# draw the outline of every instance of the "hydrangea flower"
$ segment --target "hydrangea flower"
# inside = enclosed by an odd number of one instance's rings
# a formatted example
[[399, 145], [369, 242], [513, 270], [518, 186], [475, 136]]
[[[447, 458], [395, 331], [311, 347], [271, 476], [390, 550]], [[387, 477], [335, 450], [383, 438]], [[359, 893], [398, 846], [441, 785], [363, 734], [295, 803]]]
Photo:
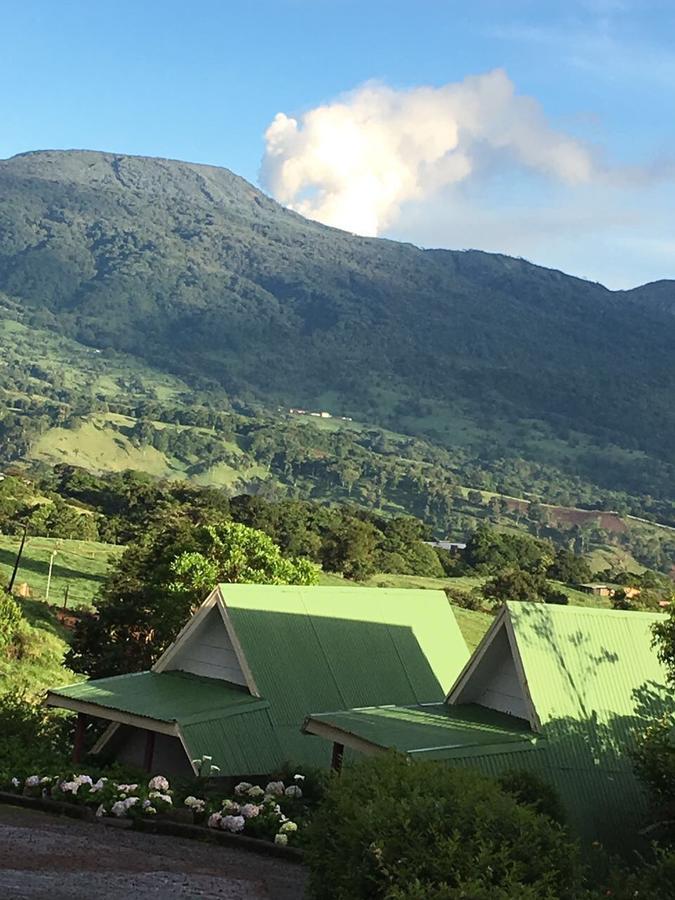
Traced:
[[258, 816], [261, 808], [255, 804], [249, 803], [242, 806], [240, 810], [240, 814], [246, 819], [253, 818]]
[[245, 782], [241, 782], [235, 786], [234, 791], [235, 795], [241, 796], [249, 792], [249, 790], [253, 787], [251, 783]]
[[37, 775], [28, 776], [25, 780], [25, 786], [29, 788], [38, 786], [40, 782], [40, 777]]
[[126, 815], [127, 808], [123, 800], [119, 800], [114, 803], [111, 808], [111, 812], [114, 816], [118, 817], [122, 817]]
[[301, 774], [295, 774], [293, 777], [296, 782], [302, 782], [305, 780], [305, 776]]
[[208, 827], [213, 828], [219, 828], [223, 817], [220, 813], [216, 812], [209, 816], [207, 823]]
[[291, 821], [287, 821], [279, 828], [279, 833], [283, 834], [287, 834], [297, 832], [298, 828], [297, 824]]
[[240, 811], [240, 805], [237, 803], [229, 799], [224, 800], [222, 805], [223, 811], [227, 814], [238, 814]]
[[282, 833], [275, 834], [274, 844], [281, 846], [286, 846], [288, 843], [288, 839], [287, 835]]
[[261, 787], [257, 786], [251, 786], [247, 792], [247, 795], [252, 798], [259, 798], [264, 796], [265, 791]]
[[297, 799], [302, 798], [303, 794], [301, 788], [296, 785], [291, 785], [285, 789], [285, 795], [290, 798]]
[[148, 784], [148, 788], [152, 791], [167, 792], [170, 786], [169, 781], [164, 777], [160, 775], [152, 777]]
[[107, 815], [107, 811], [106, 807], [102, 804], [100, 805], [99, 805], [95, 813], [96, 817], [101, 817]]
[[245, 824], [245, 820], [243, 816], [233, 816], [229, 815], [222, 818], [221, 827], [225, 830], [235, 833], [243, 831]]
[[173, 803], [171, 796], [169, 794], [163, 793], [157, 790], [149, 791], [149, 797], [154, 800], [160, 800], [168, 805], [172, 805]]
[[265, 789], [266, 793], [272, 796], [282, 796], [284, 792], [285, 787], [283, 781], [273, 781], [268, 783]]
[[120, 793], [127, 794], [131, 794], [138, 789], [138, 784], [118, 784], [117, 787]]
[[184, 801], [184, 805], [195, 812], [202, 812], [205, 806], [205, 802], [203, 799], [199, 799], [193, 796], [187, 796]]
[[20, 786], [20, 782], [18, 778], [14, 777], [11, 779], [11, 783], [14, 788], [19, 788]]

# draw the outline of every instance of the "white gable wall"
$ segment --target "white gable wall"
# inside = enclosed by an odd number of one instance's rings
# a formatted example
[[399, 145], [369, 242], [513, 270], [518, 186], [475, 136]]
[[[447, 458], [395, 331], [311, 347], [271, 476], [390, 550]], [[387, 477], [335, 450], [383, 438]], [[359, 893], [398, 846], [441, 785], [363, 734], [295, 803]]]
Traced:
[[214, 605], [202, 619], [190, 632], [184, 641], [170, 659], [165, 671], [178, 670], [202, 676], [224, 680], [236, 684], [246, 686], [246, 681], [218, 607]]
[[508, 714], [529, 721], [529, 709], [515, 664], [505, 627], [501, 627], [495, 636], [454, 702], [459, 703], [475, 703], [481, 706]]

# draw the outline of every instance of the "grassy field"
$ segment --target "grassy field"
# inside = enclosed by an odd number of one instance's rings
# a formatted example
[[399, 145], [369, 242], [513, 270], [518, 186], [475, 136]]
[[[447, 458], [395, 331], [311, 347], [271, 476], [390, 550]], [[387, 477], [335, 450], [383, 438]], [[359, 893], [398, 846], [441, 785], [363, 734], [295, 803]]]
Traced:
[[[45, 599], [50, 557], [55, 550], [49, 600], [51, 604], [62, 605], [68, 588], [68, 607], [88, 606], [98, 590], [108, 568], [110, 560], [120, 556], [124, 548], [119, 546], [93, 542], [55, 539], [39, 537], [28, 537], [14, 587], [15, 593], [24, 582], [29, 586], [31, 597]], [[20, 537], [0, 535], [0, 577], [4, 586], [8, 583], [18, 550]]]

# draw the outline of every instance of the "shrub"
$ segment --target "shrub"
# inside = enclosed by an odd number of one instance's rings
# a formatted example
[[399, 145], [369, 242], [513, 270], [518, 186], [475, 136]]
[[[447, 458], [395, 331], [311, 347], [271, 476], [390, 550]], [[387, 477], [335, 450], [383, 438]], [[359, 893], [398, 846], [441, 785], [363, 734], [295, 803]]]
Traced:
[[18, 603], [11, 595], [4, 592], [0, 592], [0, 649], [7, 647], [12, 641], [16, 631], [22, 619], [21, 609]]
[[330, 783], [325, 797], [308, 828], [308, 856], [311, 892], [315, 900], [358, 900], [362, 898], [385, 898], [389, 900], [428, 900], [533, 898], [567, 900], [580, 896], [580, 867], [577, 848], [559, 824], [516, 801], [494, 781], [472, 771], [431, 762], [412, 763], [394, 754], [361, 762]]
[[28, 700], [22, 693], [11, 692], [0, 696], [0, 778], [31, 775], [34, 770], [40, 770], [45, 774], [55, 773], [68, 762], [67, 750], [71, 745], [72, 717]]
[[563, 805], [558, 794], [552, 786], [535, 774], [524, 770], [506, 772], [500, 775], [497, 780], [502, 790], [511, 795], [519, 804], [527, 806], [539, 813], [546, 815], [556, 822], [562, 825], [566, 824], [566, 817]]

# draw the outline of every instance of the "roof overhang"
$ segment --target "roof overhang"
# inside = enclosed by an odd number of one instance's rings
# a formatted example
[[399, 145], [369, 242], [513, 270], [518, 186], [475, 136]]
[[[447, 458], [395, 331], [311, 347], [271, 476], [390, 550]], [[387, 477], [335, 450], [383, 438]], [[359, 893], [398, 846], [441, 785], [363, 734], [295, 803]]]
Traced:
[[178, 727], [176, 721], [165, 721], [120, 710], [94, 703], [63, 696], [56, 691], [49, 691], [46, 698], [45, 703], [50, 706], [66, 709], [86, 715], [107, 720], [114, 723], [126, 725], [173, 736], [178, 736]]
[[475, 743], [466, 741], [466, 730], [476, 726], [471, 720], [456, 719], [456, 726], [464, 732], [464, 739], [455, 743], [441, 742], [432, 734], [433, 724], [429, 729], [429, 746], [419, 746], [419, 730], [415, 740], [402, 747], [399, 734], [398, 740], [387, 740], [386, 726], [381, 739], [377, 740], [359, 733], [358, 716], [398, 709], [405, 710], [409, 708], [377, 707], [306, 716], [301, 731], [347, 747], [365, 755], [376, 755], [390, 751], [401, 752], [414, 759], [446, 759], [485, 756], [535, 750], [542, 742], [542, 738], [532, 732], [517, 729], [515, 739], [503, 729], [494, 733], [493, 740], [486, 743], [482, 729]]

